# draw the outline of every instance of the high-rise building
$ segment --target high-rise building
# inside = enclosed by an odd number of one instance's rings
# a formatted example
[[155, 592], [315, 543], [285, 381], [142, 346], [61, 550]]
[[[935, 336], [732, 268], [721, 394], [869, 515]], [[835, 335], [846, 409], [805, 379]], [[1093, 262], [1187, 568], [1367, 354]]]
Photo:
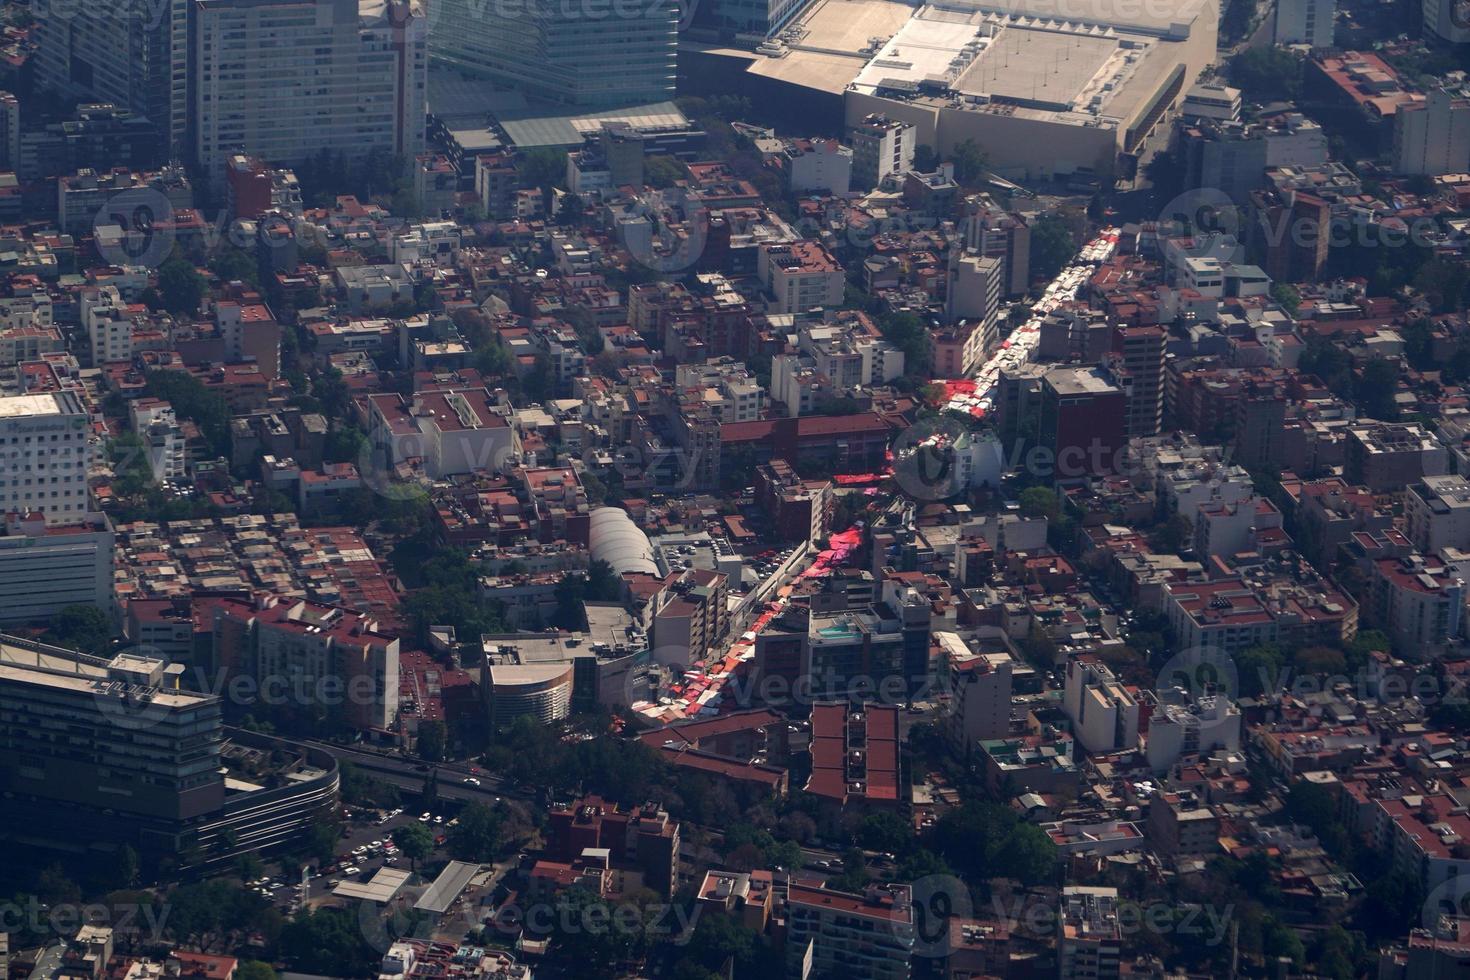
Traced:
[[1120, 961], [1122, 946], [1122, 933], [1118, 911], [1118, 893], [1116, 888], [1072, 886], [1063, 889], [1058, 927], [1057, 956], [1060, 980], [1115, 980], [1120, 974]]
[[679, 8], [675, 0], [656, 0], [634, 4], [556, 4], [548, 0], [506, 4], [472, 0], [437, 0], [429, 46], [435, 60], [465, 73], [499, 82], [538, 98], [585, 107], [619, 107], [670, 100], [675, 94]]
[[1470, 42], [1470, 19], [1465, 15], [1462, 0], [1422, 0], [1422, 25], [1426, 36], [1453, 43], [1461, 43]]
[[1460, 72], [1456, 77], [1429, 91], [1425, 101], [1404, 106], [1395, 114], [1394, 135], [1394, 172], [1417, 175], [1436, 175], [1465, 172], [1470, 166], [1470, 89]]
[[1336, 0], [1279, 0], [1276, 6], [1274, 40], [1276, 44], [1307, 44], [1314, 48], [1328, 48], [1333, 47]]
[[189, 111], [194, 156], [205, 180], [216, 187], [224, 184], [227, 160], [243, 152], [275, 166], [299, 165], [321, 150], [337, 151], [358, 160], [374, 152], [411, 157], [423, 150], [427, 102], [427, 30], [423, 16], [402, 0], [195, 0], [191, 26]]
[[913, 169], [917, 135], [914, 125], [878, 114], [870, 114], [852, 128], [851, 139], [853, 152], [852, 187], [864, 189], [875, 187], [887, 176]]
[[160, 144], [172, 151], [181, 149], [184, 136], [187, 74], [185, 70], [188, 0], [123, 0], [117, 3], [72, 5], [40, 4], [36, 10], [41, 41], [36, 60], [37, 82], [71, 100], [107, 102], [149, 119]]
[[979, 343], [981, 355], [993, 345], [1001, 295], [1004, 264], [1002, 258], [976, 254], [962, 254], [956, 249], [952, 254], [948, 279], [947, 312], [951, 320], [975, 320], [981, 324]]
[[87, 477], [92, 451], [89, 414], [73, 391], [0, 397], [0, 513], [44, 513], [47, 524], [70, 524], [82, 519], [89, 511]]
[[20, 137], [20, 110], [18, 98], [8, 92], [0, 92], [0, 171], [15, 171], [19, 168], [21, 142]]
[[[786, 943], [788, 976], [847, 976], [892, 980], [906, 980], [910, 977], [915, 939], [914, 916], [911, 888], [904, 884], [870, 885], [864, 894], [852, 894], [793, 880], [787, 890], [788, 926]], [[810, 960], [810, 972], [803, 972], [803, 962]]]
[[110, 613], [113, 607], [113, 534], [103, 515], [95, 515], [83, 522], [48, 527], [41, 516], [8, 514], [0, 531], [0, 623], [39, 623], [70, 605], [92, 606]]
[[1018, 296], [1026, 292], [1029, 285], [1029, 264], [1030, 228], [1022, 217], [998, 207], [985, 195], [976, 195], [966, 200], [966, 215], [961, 225], [967, 250], [1002, 261], [1001, 292], [1004, 297]]
[[1114, 348], [1130, 381], [1128, 404], [1127, 435], [1131, 438], [1155, 436], [1160, 432], [1162, 417], [1166, 333], [1160, 326], [1119, 326], [1114, 333]]

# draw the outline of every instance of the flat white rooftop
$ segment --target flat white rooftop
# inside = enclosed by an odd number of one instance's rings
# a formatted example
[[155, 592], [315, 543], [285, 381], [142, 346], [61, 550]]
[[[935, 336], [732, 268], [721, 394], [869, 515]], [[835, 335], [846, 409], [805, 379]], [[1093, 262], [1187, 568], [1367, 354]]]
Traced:
[[56, 415], [62, 414], [64, 409], [54, 392], [45, 394], [19, 395], [0, 397], [0, 418], [11, 418]]

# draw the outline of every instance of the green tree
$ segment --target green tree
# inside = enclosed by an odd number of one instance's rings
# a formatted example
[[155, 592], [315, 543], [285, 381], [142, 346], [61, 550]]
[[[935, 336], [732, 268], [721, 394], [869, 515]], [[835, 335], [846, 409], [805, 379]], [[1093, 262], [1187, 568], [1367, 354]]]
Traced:
[[411, 862], [411, 866], [416, 869], [418, 862], [426, 859], [432, 855], [435, 846], [433, 834], [424, 823], [412, 822], [396, 828], [391, 835], [394, 842]]
[[376, 968], [378, 956], [365, 940], [360, 924], [358, 910], [329, 907], [307, 912], [285, 926], [281, 934], [280, 947], [283, 957], [295, 971], [335, 976], [370, 976]]
[[432, 762], [442, 761], [445, 757], [447, 736], [447, 729], [442, 721], [430, 720], [419, 722], [416, 745], [418, 755], [422, 759]]
[[676, 182], [683, 180], [687, 177], [687, 170], [678, 160], [670, 156], [655, 155], [647, 158], [645, 165], [645, 180], [648, 185], [656, 189], [666, 189], [674, 186]]
[[1023, 516], [1030, 517], [1044, 517], [1050, 520], [1054, 520], [1060, 515], [1060, 504], [1057, 494], [1052, 490], [1042, 487], [1031, 487], [1021, 492], [1019, 499], [1020, 509]]
[[984, 178], [988, 165], [988, 156], [973, 139], [966, 139], [955, 146], [950, 154], [955, 167], [955, 179], [962, 185], [974, 185]]
[[277, 980], [276, 971], [267, 963], [257, 960], [246, 960], [239, 964], [235, 973], [235, 980]]
[[929, 332], [923, 320], [915, 314], [907, 312], [887, 314], [879, 321], [879, 329], [884, 338], [904, 353], [904, 375], [918, 382], [928, 383], [932, 361]]
[[106, 652], [110, 646], [113, 634], [113, 625], [106, 613], [96, 607], [78, 604], [73, 604], [64, 607], [52, 617], [46, 633], [46, 642], [85, 653], [99, 655]]
[[260, 282], [258, 263], [253, 255], [232, 245], [224, 245], [210, 258], [209, 269], [224, 282], [240, 281], [257, 288]]
[[491, 807], [481, 803], [471, 803], [460, 813], [457, 824], [448, 831], [447, 844], [451, 855], [458, 860], [480, 862], [492, 861], [497, 854], [502, 840], [502, 819]]
[[1299, 290], [1289, 283], [1279, 282], [1273, 284], [1271, 288], [1271, 298], [1289, 314], [1294, 317], [1300, 307], [1301, 297]]
[[1077, 242], [1070, 223], [1065, 219], [1055, 214], [1048, 213], [1040, 216], [1031, 226], [1030, 252], [1030, 272], [1033, 278], [1052, 279], [1071, 261], [1077, 250]]
[[176, 254], [168, 259], [158, 268], [158, 291], [164, 307], [169, 312], [180, 315], [196, 315], [207, 289], [207, 282], [191, 262]]
[[152, 370], [145, 373], [145, 390], [149, 395], [169, 402], [179, 417], [196, 422], [209, 444], [211, 454], [229, 457], [230, 441], [229, 425], [231, 414], [228, 404], [220, 394], [211, 390], [190, 373], [180, 370]]
[[1231, 84], [1241, 89], [1244, 97], [1253, 102], [1294, 101], [1298, 96], [1301, 84], [1301, 58], [1286, 49], [1269, 45], [1243, 50], [1228, 63], [1227, 73]]

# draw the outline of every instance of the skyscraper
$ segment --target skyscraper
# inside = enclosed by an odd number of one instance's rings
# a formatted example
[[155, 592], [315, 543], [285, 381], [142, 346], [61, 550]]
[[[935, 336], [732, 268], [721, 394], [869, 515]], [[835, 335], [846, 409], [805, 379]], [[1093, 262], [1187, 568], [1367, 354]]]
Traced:
[[375, 151], [410, 157], [422, 150], [426, 115], [427, 61], [425, 22], [405, 0], [194, 0], [190, 52], [190, 117], [194, 156], [207, 183], [222, 184], [227, 157], [244, 151], [273, 165], [298, 165], [323, 148], [359, 159]]
[[429, 45], [435, 60], [464, 72], [514, 87], [533, 97], [590, 108], [618, 107], [671, 99], [675, 93], [678, 6], [675, 0], [640, 0], [636, 3], [600, 0], [436, 0]]
[[122, 0], [113, 4], [43, 4], [36, 8], [41, 40], [36, 60], [37, 82], [67, 98], [111, 103], [148, 118], [171, 152], [182, 149], [185, 119], [187, 0]]

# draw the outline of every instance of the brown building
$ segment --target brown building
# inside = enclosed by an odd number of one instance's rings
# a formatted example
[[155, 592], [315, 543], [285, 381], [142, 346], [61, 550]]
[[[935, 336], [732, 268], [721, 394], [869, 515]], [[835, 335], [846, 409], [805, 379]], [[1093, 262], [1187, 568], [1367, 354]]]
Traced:
[[655, 803], [649, 803], [626, 811], [596, 796], [588, 796], [568, 807], [553, 809], [549, 814], [549, 836], [546, 854], [548, 861], [572, 862], [588, 849], [607, 849], [612, 865], [623, 865], [641, 870], [648, 888], [670, 897], [677, 882], [680, 833], [679, 824]]

